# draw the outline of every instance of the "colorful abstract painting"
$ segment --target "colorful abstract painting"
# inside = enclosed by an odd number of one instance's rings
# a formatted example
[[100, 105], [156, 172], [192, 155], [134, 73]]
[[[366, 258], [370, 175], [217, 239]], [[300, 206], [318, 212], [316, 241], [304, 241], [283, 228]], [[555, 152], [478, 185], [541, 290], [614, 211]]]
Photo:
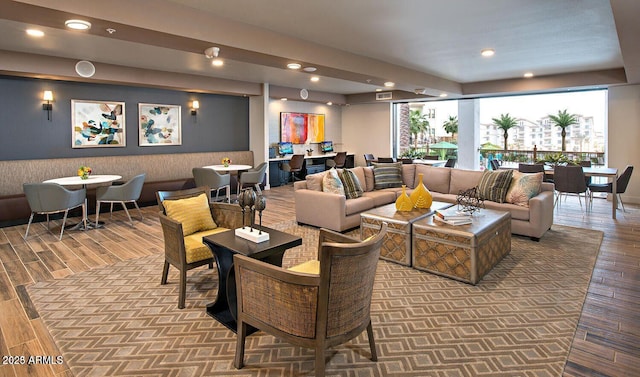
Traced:
[[96, 101], [80, 100], [71, 100], [72, 122], [72, 148], [101, 147], [126, 147], [125, 122], [125, 118], [124, 114], [125, 106], [125, 102]]
[[139, 103], [139, 146], [158, 146], [181, 145], [181, 106], [175, 105], [168, 105]]
[[324, 131], [325, 115], [323, 114], [295, 113], [287, 112], [281, 112], [281, 141], [286, 142], [291, 142], [295, 144], [299, 144], [318, 143], [324, 141]]

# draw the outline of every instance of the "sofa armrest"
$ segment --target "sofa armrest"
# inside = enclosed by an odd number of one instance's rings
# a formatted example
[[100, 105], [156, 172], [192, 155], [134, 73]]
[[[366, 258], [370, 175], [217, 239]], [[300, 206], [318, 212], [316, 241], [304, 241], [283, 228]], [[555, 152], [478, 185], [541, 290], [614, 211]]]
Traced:
[[529, 220], [533, 229], [538, 229], [541, 233], [535, 237], [540, 237], [553, 225], [554, 207], [554, 191], [545, 191], [540, 192], [538, 195], [529, 200]]
[[298, 182], [294, 182], [294, 190], [308, 189], [306, 181], [296, 181]]
[[306, 189], [299, 189], [294, 192], [296, 217], [297, 221], [302, 223], [330, 229], [336, 229], [336, 225], [344, 222], [346, 207], [346, 198], [342, 195]]

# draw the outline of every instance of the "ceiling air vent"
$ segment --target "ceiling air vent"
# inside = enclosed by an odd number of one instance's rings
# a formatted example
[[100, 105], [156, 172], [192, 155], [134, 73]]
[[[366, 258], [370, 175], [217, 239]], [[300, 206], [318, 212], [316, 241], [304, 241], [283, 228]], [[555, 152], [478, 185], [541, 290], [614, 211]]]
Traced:
[[380, 93], [376, 93], [376, 100], [381, 101], [387, 100], [391, 100], [392, 98], [392, 92], [378, 92]]

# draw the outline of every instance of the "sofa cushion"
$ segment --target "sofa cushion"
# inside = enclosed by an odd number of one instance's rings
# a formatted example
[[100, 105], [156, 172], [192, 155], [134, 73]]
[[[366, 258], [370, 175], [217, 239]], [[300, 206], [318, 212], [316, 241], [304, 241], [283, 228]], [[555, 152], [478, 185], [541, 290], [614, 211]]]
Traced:
[[539, 194], [540, 192], [544, 174], [543, 172], [529, 174], [516, 171], [514, 171], [511, 184], [506, 196], [506, 202], [520, 206], [529, 207], [529, 199]]
[[339, 173], [344, 189], [345, 195], [347, 199], [353, 199], [358, 198], [363, 195], [363, 190], [361, 186], [360, 182], [357, 176], [351, 171], [347, 169], [342, 169]]
[[386, 190], [379, 190], [363, 193], [363, 197], [371, 198], [374, 202], [374, 206], [376, 207], [384, 205], [395, 202], [397, 198], [396, 191], [390, 189]]
[[345, 202], [345, 215], [348, 216], [356, 214], [370, 209], [376, 207], [374, 200], [370, 197], [363, 197], [365, 196], [359, 198], [347, 200]]
[[419, 183], [419, 174], [423, 174], [423, 184], [432, 192], [449, 193], [451, 169], [442, 167], [435, 167], [427, 165], [416, 165], [413, 188], [417, 187]]
[[369, 191], [373, 191], [375, 186], [375, 179], [373, 171], [373, 166], [368, 166], [370, 167], [365, 167], [364, 166], [363, 171], [365, 178], [365, 180], [360, 183], [364, 183], [365, 187], [363, 187], [363, 188], [365, 192]]
[[168, 217], [182, 224], [183, 232], [183, 236], [187, 236], [200, 231], [215, 229], [217, 226], [212, 217], [209, 205], [208, 196], [204, 193], [197, 196], [189, 198], [174, 200], [166, 200], [162, 203]]
[[[510, 212], [513, 220], [530, 221], [530, 211], [528, 207], [518, 206], [513, 204], [507, 203], [498, 203], [491, 201], [484, 201], [484, 207], [488, 209], [496, 210], [501, 211], [506, 211]], [[479, 214], [482, 214], [482, 210], [480, 210]]]
[[400, 187], [402, 186], [402, 163], [372, 163], [373, 167], [374, 177], [374, 187], [376, 190], [385, 188]]
[[489, 170], [484, 171], [478, 185], [478, 193], [481, 198], [499, 203], [503, 203], [505, 201], [506, 195], [511, 183], [513, 171], [509, 169], [495, 171]]
[[357, 177], [363, 191], [367, 191], [365, 173], [365, 168], [361, 167], [355, 167], [353, 168], [347, 169], [354, 173], [356, 177]]
[[402, 180], [403, 184], [407, 186], [407, 188], [412, 189], [416, 187], [414, 183], [415, 175], [415, 165], [413, 164], [403, 164], [401, 165], [402, 173]]
[[324, 176], [322, 182], [322, 191], [326, 192], [340, 195], [345, 196], [344, 188], [337, 171], [335, 168], [330, 168]]
[[478, 186], [481, 176], [482, 178], [483, 172], [479, 171], [460, 169], [453, 169], [453, 168], [449, 170], [451, 175], [450, 180], [450, 184], [449, 193], [457, 195], [462, 191]]
[[322, 181], [326, 173], [326, 172], [327, 171], [323, 172], [312, 174], [306, 176], [305, 179], [307, 183], [307, 189], [313, 190], [316, 191], [322, 191]]

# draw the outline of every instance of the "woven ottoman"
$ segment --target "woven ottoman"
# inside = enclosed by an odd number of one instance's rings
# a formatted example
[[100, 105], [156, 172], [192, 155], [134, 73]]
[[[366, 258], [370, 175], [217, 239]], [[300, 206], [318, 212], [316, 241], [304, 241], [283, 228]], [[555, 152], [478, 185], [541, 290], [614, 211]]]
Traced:
[[413, 223], [412, 239], [413, 267], [417, 269], [426, 271], [475, 285], [506, 255], [511, 251], [511, 216], [509, 212], [484, 209], [473, 215], [473, 224], [454, 226], [434, 221], [432, 216], [420, 220]]

